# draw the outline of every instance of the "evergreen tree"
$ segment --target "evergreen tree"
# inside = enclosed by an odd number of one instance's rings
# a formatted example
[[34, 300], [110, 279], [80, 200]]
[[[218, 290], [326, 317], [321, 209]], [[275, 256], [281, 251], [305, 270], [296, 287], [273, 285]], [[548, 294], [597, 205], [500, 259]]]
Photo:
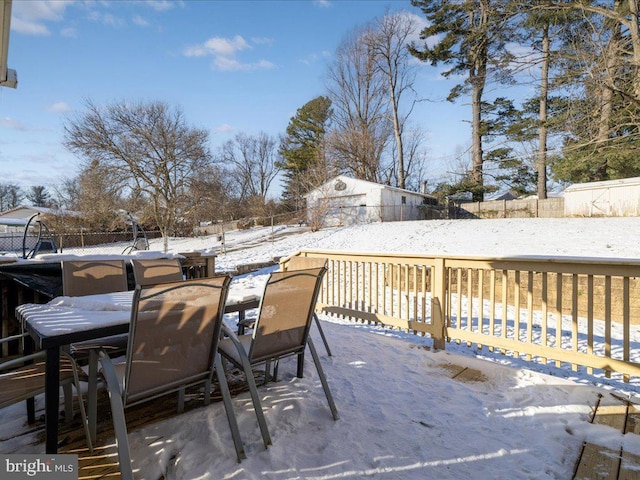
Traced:
[[21, 189], [17, 184], [11, 183], [0, 183], [0, 212], [3, 211], [18, 207], [24, 195]]
[[33, 206], [40, 207], [49, 207], [50, 205], [51, 196], [44, 186], [32, 186], [30, 190], [26, 195], [27, 199], [31, 202]]
[[640, 175], [640, 139], [640, 82], [638, 73], [640, 54], [640, 42], [638, 8], [639, 0], [614, 0], [610, 6], [591, 2], [566, 2], [562, 7], [571, 9], [582, 16], [589, 25], [588, 29], [576, 29], [572, 50], [565, 53], [564, 65], [567, 77], [578, 74], [581, 88], [569, 104], [569, 120], [566, 124], [564, 148], [561, 155], [552, 162], [552, 172], [558, 180], [576, 182], [602, 181]]
[[[508, 8], [509, 0], [463, 0], [456, 2], [445, 0], [412, 0], [412, 4], [422, 10], [428, 21], [428, 26], [421, 31], [420, 38], [424, 43], [420, 46], [413, 44], [410, 48], [411, 53], [421, 60], [435, 65], [442, 64], [452, 66], [442, 74], [447, 78], [463, 75], [465, 80], [453, 88], [448, 97], [448, 101], [454, 101], [463, 94], [470, 94], [472, 111], [472, 169], [469, 176], [475, 201], [483, 200], [484, 191], [483, 168], [484, 157], [483, 146], [483, 137], [488, 133], [482, 117], [484, 91], [490, 76], [494, 75], [499, 80], [506, 66], [512, 59], [505, 47], [507, 40], [511, 40], [510, 20], [515, 13]], [[426, 40], [437, 40], [431, 44]]]
[[299, 209], [303, 204], [303, 195], [325, 181], [330, 173], [327, 169], [325, 154], [325, 137], [332, 114], [331, 100], [324, 96], [318, 96], [297, 110], [296, 115], [292, 117], [286, 130], [286, 134], [282, 140], [279, 151], [282, 160], [280, 166], [283, 171], [284, 181], [283, 199], [290, 209]]

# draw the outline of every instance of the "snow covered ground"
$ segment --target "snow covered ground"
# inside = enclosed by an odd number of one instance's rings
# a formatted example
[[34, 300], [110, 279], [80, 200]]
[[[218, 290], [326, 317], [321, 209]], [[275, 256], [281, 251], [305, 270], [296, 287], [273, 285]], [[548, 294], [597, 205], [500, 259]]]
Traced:
[[[549, 366], [544, 366], [449, 343], [446, 351], [432, 352], [430, 339], [323, 316], [323, 325], [334, 355], [326, 356], [316, 330], [312, 330], [341, 418], [333, 421], [312, 363], [308, 359], [303, 380], [295, 377], [294, 360], [281, 365], [281, 380], [260, 389], [266, 416], [274, 444], [265, 451], [247, 394], [234, 398], [234, 406], [249, 458], [237, 465], [222, 405], [216, 404], [129, 433], [134, 463], [140, 478], [193, 479], [450, 479], [473, 478], [512, 479], [570, 479], [583, 440], [640, 453], [640, 441], [634, 434], [624, 436], [607, 427], [589, 424], [589, 412], [599, 393], [612, 389], [623, 395], [638, 395], [637, 387]], [[216, 237], [171, 240], [171, 252], [217, 251], [216, 269], [231, 270], [240, 264], [262, 262], [292, 254], [303, 248], [349, 251], [426, 253], [430, 254], [498, 256], [527, 255], [627, 258], [640, 258], [640, 218], [615, 218], [607, 219], [521, 219], [437, 221], [376, 224], [309, 232], [296, 227], [269, 227], [225, 234], [225, 253]], [[22, 404], [0, 410], [0, 434], [4, 440], [24, 420]], [[260, 291], [272, 267], [234, 279], [233, 286], [237, 291]], [[467, 382], [450, 378], [450, 364], [479, 370], [481, 381]], [[29, 453], [42, 452], [42, 445], [29, 445], [23, 436], [24, 445], [16, 445], [14, 440], [0, 441], [0, 453], [15, 452]], [[152, 241], [152, 248], [161, 249], [161, 241]]]

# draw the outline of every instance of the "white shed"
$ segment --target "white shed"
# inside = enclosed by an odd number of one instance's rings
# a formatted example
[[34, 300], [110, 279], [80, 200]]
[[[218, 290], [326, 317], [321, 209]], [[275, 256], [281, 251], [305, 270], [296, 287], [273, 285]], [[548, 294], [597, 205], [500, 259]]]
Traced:
[[600, 217], [617, 216], [640, 216], [640, 177], [625, 179], [575, 184], [564, 190], [564, 216]]
[[421, 206], [434, 205], [438, 202], [433, 196], [340, 175], [326, 182], [306, 195], [308, 214], [308, 222], [313, 223], [320, 223], [325, 226], [338, 226], [359, 223], [367, 223], [425, 219], [424, 212]]

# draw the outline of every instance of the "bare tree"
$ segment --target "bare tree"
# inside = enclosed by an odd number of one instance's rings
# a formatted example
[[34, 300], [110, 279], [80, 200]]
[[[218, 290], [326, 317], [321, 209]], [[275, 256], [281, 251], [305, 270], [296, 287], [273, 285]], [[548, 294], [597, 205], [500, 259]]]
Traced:
[[233, 208], [237, 197], [237, 193], [234, 187], [234, 180], [229, 171], [221, 166], [217, 165], [211, 165], [202, 172], [192, 183], [189, 209], [188, 214], [194, 224], [203, 221], [211, 221], [226, 220], [235, 218], [236, 213]]
[[335, 158], [339, 171], [351, 173], [357, 178], [373, 181], [379, 181], [382, 158], [392, 132], [388, 119], [387, 80], [379, 75], [378, 64], [374, 50], [366, 40], [372, 33], [371, 27], [354, 31], [343, 39], [337, 50], [334, 61], [329, 67], [327, 85], [329, 96], [332, 101], [334, 127], [328, 139], [330, 153]]
[[116, 172], [129, 183], [129, 188], [147, 196], [152, 207], [154, 217], [163, 237], [165, 252], [168, 248], [168, 237], [175, 229], [177, 221], [181, 219], [191, 180], [210, 163], [210, 154], [207, 147], [208, 131], [189, 126], [179, 108], [171, 108], [163, 102], [133, 103], [122, 102], [101, 108], [88, 101], [86, 114], [71, 119], [65, 127], [65, 146], [88, 161], [96, 161], [104, 168], [111, 172]]
[[405, 160], [403, 133], [405, 122], [413, 107], [412, 105], [403, 115], [401, 111], [401, 101], [406, 92], [412, 92], [417, 70], [411, 63], [412, 56], [407, 47], [411, 37], [415, 33], [416, 23], [412, 16], [405, 13], [396, 12], [377, 19], [365, 39], [367, 45], [371, 50], [376, 61], [376, 68], [387, 83], [387, 94], [389, 103], [388, 114], [392, 123], [395, 140], [395, 147], [397, 171], [397, 187], [406, 188], [406, 177], [409, 170]]
[[[417, 126], [411, 127], [405, 123], [402, 135], [403, 153], [403, 157], [406, 175], [404, 188], [415, 191], [421, 191], [423, 187], [423, 179], [427, 177], [426, 173], [427, 161], [427, 153], [424, 147], [425, 141], [425, 133], [423, 129]], [[399, 178], [399, 175], [392, 169], [389, 174], [389, 181], [384, 183], [391, 183], [391, 178]], [[392, 151], [397, 159], [396, 145]], [[391, 165], [395, 168], [399, 165], [396, 164]]]
[[77, 177], [65, 180], [61, 187], [57, 189], [57, 198], [63, 207], [82, 213], [82, 224], [98, 230], [110, 230], [122, 224], [116, 213], [118, 209], [132, 210], [125, 203], [125, 199], [121, 196], [121, 192], [126, 183], [110, 169], [103, 167], [98, 161], [93, 161], [83, 166]]
[[278, 162], [278, 150], [277, 140], [261, 131], [256, 137], [242, 133], [236, 135], [233, 139], [228, 141], [222, 146], [217, 162], [229, 167], [237, 185], [241, 201], [248, 201], [250, 198], [252, 203], [257, 201], [259, 205], [264, 206], [270, 188], [279, 171]]

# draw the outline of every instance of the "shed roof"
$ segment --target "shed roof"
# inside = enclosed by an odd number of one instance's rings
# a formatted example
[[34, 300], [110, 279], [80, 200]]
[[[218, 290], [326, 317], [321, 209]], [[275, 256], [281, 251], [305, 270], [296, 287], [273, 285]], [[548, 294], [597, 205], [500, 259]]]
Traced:
[[616, 187], [629, 186], [635, 186], [640, 185], [640, 177], [633, 177], [621, 179], [611, 180], [595, 182], [591, 182], [574, 184], [566, 188], [564, 192], [570, 192], [582, 190], [590, 190], [595, 189]]

